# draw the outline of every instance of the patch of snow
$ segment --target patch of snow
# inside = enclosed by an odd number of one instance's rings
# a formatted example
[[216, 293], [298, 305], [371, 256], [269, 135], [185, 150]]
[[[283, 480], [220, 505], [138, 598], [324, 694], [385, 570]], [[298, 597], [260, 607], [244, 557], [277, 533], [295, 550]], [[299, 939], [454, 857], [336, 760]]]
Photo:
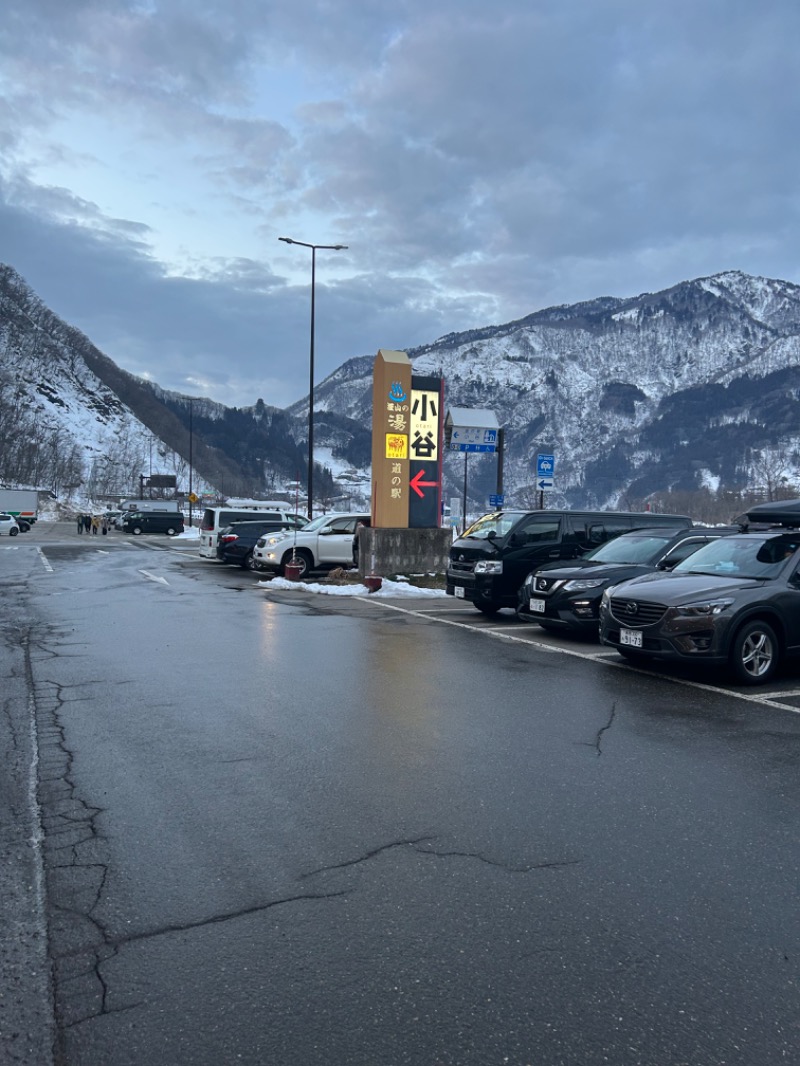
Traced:
[[257, 582], [260, 587], [282, 590], [299, 591], [338, 596], [359, 596], [382, 597], [412, 596], [443, 597], [447, 595], [444, 590], [414, 587], [406, 581], [394, 581], [384, 578], [380, 589], [373, 593], [365, 585], [339, 585], [316, 583], [303, 583], [276, 577], [271, 580]]
[[719, 489], [721, 481], [720, 476], [714, 474], [706, 468], [700, 472], [700, 480], [702, 485], [708, 488], [711, 492], [716, 493]]

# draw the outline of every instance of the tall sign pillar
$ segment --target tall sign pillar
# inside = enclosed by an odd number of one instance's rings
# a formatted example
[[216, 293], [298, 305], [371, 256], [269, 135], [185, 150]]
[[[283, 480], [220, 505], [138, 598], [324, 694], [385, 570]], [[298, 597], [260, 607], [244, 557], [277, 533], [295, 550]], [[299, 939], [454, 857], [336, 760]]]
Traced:
[[442, 411], [443, 381], [441, 377], [413, 375], [410, 432], [410, 487], [408, 523], [410, 528], [437, 528], [441, 522], [442, 449], [441, 444], [443, 416]]
[[411, 416], [412, 364], [405, 352], [380, 349], [375, 359], [373, 377], [372, 491], [372, 528], [409, 528], [409, 441]]

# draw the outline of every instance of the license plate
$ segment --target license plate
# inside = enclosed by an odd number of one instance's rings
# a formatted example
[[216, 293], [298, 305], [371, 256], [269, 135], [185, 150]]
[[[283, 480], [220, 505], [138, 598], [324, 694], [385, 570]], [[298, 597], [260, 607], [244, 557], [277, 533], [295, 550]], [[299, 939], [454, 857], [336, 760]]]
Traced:
[[465, 598], [465, 591], [463, 587], [456, 586], [454, 589], [454, 594], [455, 598]]
[[620, 644], [633, 647], [642, 648], [642, 635], [641, 631], [626, 629], [620, 629]]
[[529, 601], [529, 610], [533, 613], [545, 613], [545, 601], [542, 599], [536, 598]]

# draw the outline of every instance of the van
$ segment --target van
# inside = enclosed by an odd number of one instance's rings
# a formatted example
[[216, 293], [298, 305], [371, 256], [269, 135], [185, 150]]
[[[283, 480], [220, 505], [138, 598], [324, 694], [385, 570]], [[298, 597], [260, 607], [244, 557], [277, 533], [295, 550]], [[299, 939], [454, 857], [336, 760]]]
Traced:
[[492, 615], [502, 608], [517, 608], [519, 590], [529, 573], [545, 563], [578, 558], [590, 549], [631, 530], [653, 527], [681, 529], [693, 526], [687, 516], [628, 512], [544, 510], [530, 512], [502, 510], [485, 515], [470, 527], [453, 544], [450, 550], [446, 579], [446, 593], [456, 598], [468, 600], [482, 613]]
[[146, 533], [164, 533], [171, 536], [184, 532], [184, 518], [182, 513], [178, 512], [169, 513], [153, 512], [132, 512], [123, 518], [122, 527], [124, 532], [139, 535]]
[[248, 504], [220, 507], [205, 508], [199, 527], [200, 539], [200, 557], [217, 560], [217, 552], [218, 536], [221, 530], [234, 522], [260, 520], [279, 523], [287, 529], [301, 528], [309, 521], [302, 515], [280, 509]]

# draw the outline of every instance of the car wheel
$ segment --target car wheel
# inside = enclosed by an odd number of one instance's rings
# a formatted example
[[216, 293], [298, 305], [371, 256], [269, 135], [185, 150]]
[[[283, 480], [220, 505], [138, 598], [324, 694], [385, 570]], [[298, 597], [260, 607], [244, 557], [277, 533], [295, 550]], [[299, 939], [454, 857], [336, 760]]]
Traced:
[[478, 611], [485, 615], [490, 616], [496, 615], [501, 608], [499, 604], [492, 602], [485, 603], [474, 603], [474, 605]]
[[173, 527], [169, 527], [166, 531], [167, 535], [169, 536], [173, 536], [177, 534], [177, 529]]
[[19, 532], [18, 528], [13, 528], [9, 530], [10, 535], [13, 536], [17, 536]]
[[242, 563], [242, 567], [254, 572], [259, 572], [261, 568], [259, 562], [255, 557], [253, 552], [251, 549], [246, 555]]
[[143, 531], [142, 527], [138, 526], [136, 526], [132, 528], [131, 532], [135, 535], [141, 535]]
[[735, 636], [731, 649], [729, 659], [731, 668], [736, 680], [743, 684], [750, 685], [763, 684], [771, 678], [777, 669], [780, 656], [779, 644], [775, 632], [769, 624], [758, 619], [742, 626]]

